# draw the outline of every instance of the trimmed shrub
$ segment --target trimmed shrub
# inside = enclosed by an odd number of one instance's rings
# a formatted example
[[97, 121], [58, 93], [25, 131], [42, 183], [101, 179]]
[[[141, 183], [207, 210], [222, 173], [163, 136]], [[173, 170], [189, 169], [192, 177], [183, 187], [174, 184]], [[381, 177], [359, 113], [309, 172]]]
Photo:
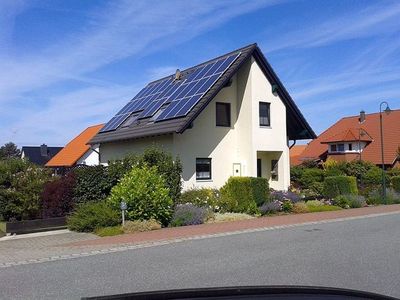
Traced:
[[148, 231], [161, 229], [161, 224], [157, 221], [153, 219], [149, 219], [151, 220], [146, 220], [140, 221], [142, 220], [128, 221], [124, 223], [123, 230], [126, 233], [128, 233], [143, 232]]
[[331, 199], [335, 198], [339, 195], [350, 194], [357, 194], [358, 192], [356, 179], [355, 177], [347, 176], [331, 176], [333, 177], [329, 177], [325, 178], [324, 185], [324, 189], [323, 193], [326, 198]]
[[304, 169], [303, 173], [300, 179], [300, 183], [303, 188], [309, 188], [309, 186], [315, 182], [323, 182], [324, 178], [324, 171], [320, 169], [314, 168], [310, 168], [308, 169]]
[[274, 201], [267, 202], [262, 205], [259, 209], [260, 213], [263, 215], [272, 214], [276, 213], [282, 210], [282, 202], [276, 200], [272, 200]]
[[304, 201], [300, 201], [300, 202], [295, 203], [293, 206], [292, 212], [295, 213], [305, 213], [309, 212], [309, 208], [308, 207]]
[[113, 236], [123, 234], [124, 232], [121, 227], [122, 226], [111, 226], [113, 227], [108, 227], [100, 228], [95, 231], [95, 234], [101, 237], [109, 236]]
[[74, 173], [69, 173], [64, 176], [56, 179], [45, 184], [44, 189], [41, 196], [42, 202], [42, 217], [45, 218], [59, 217], [64, 216], [72, 211], [74, 204], [74, 199], [73, 199], [75, 183], [76, 183]]
[[219, 207], [218, 204], [220, 194], [219, 190], [215, 189], [207, 188], [193, 188], [182, 193], [179, 200], [179, 204], [191, 203], [197, 206], [202, 207], [206, 207], [218, 212]]
[[400, 176], [400, 167], [395, 167], [389, 170], [387, 170], [387, 172], [388, 176], [392, 178], [398, 176]]
[[206, 223], [218, 223], [236, 221], [253, 219], [256, 218], [252, 216], [247, 214], [241, 213], [215, 213], [212, 218], [208, 219]]
[[208, 212], [206, 208], [196, 206], [190, 203], [186, 204], [180, 204], [175, 207], [175, 210], [171, 221], [170, 226], [175, 227], [179, 226], [196, 225], [203, 224], [208, 216]]
[[391, 182], [394, 190], [399, 193], [400, 193], [400, 176], [395, 176], [391, 178]]
[[257, 206], [261, 205], [269, 199], [269, 188], [267, 178], [243, 177], [230, 177], [220, 191], [221, 192], [220, 205], [219, 205], [224, 212], [233, 212], [254, 214], [258, 212]]
[[108, 173], [107, 168], [101, 165], [96, 166], [83, 166], [75, 169], [74, 173], [76, 177], [76, 184], [74, 190], [74, 201], [79, 204], [79, 203], [96, 202], [104, 200], [110, 193], [111, 189], [116, 183], [113, 178], [110, 177]]
[[172, 215], [172, 208], [173, 202], [169, 195], [169, 191], [166, 186], [164, 177], [159, 174], [156, 167], [145, 166], [134, 168], [125, 175], [117, 185], [112, 188], [111, 194], [107, 199], [107, 201], [114, 209], [119, 210], [120, 204], [123, 201], [127, 203], [127, 220], [145, 220], [154, 219], [165, 225], [167, 225]]
[[120, 222], [120, 215], [118, 210], [115, 210], [106, 203], [104, 202], [99, 202], [95, 203], [86, 203], [79, 205], [73, 213], [67, 219], [67, 224], [69, 229], [74, 231], [83, 232], [92, 232], [99, 228], [118, 225]]
[[299, 183], [302, 175], [304, 171], [304, 168], [300, 166], [292, 166], [290, 169], [290, 173], [291, 181], [295, 183]]

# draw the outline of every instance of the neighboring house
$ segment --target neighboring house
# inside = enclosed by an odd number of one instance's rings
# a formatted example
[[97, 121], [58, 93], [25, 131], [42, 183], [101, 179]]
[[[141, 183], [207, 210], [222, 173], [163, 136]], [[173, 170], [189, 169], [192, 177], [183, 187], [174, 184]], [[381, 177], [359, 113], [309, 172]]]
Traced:
[[[381, 142], [379, 112], [378, 113], [367, 114], [364, 122], [360, 125], [359, 116], [344, 117], [325, 131], [316, 139], [310, 142], [301, 154], [298, 160], [299, 165], [303, 160], [319, 160], [325, 161], [328, 157], [338, 161], [349, 161], [357, 159], [368, 161], [380, 166], [382, 162], [381, 153]], [[392, 110], [389, 114], [383, 113], [384, 147], [384, 159], [385, 167], [390, 167], [399, 166], [397, 151], [400, 144], [400, 110]]]
[[299, 159], [301, 154], [305, 149], [308, 146], [306, 145], [295, 145], [291, 147], [289, 151], [290, 153], [290, 165], [293, 166], [301, 164], [301, 160]]
[[89, 140], [93, 138], [105, 124], [100, 124], [94, 126], [88, 127], [77, 136], [73, 139], [56, 155], [49, 161], [47, 162], [46, 167], [59, 168], [70, 168], [79, 165], [99, 165], [99, 145], [88, 145]]
[[21, 158], [29, 160], [31, 162], [40, 166], [43, 166], [53, 157], [60, 151], [64, 148], [62, 147], [49, 147], [45, 144], [44, 144], [40, 146], [23, 146], [21, 150]]
[[230, 176], [256, 176], [268, 178], [271, 188], [283, 190], [287, 189], [290, 183], [289, 149], [288, 140], [313, 139], [315, 134], [256, 44], [252, 44], [183, 71], [178, 70], [175, 74], [150, 83], [142, 90], [123, 108], [118, 112], [89, 143], [100, 144], [101, 163], [106, 163], [111, 160], [120, 158], [129, 153], [139, 153], [149, 146], [156, 145], [175, 155], [179, 155], [183, 168], [184, 189], [195, 187], [221, 187]]

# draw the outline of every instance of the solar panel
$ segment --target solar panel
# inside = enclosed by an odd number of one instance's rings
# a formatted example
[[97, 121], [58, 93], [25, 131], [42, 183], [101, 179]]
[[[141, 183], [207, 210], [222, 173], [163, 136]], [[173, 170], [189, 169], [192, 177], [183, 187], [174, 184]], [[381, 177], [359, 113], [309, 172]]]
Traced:
[[104, 126], [100, 132], [104, 132], [117, 129], [131, 114], [138, 113], [138, 119], [153, 117], [161, 107], [165, 108], [162, 112], [158, 113], [154, 122], [159, 122], [164, 120], [181, 117], [187, 115], [194, 106], [199, 102], [202, 97], [215, 83], [229, 67], [238, 57], [241, 53], [236, 53], [229, 56], [224, 57], [199, 66], [194, 69], [190, 73], [185, 75], [183, 79], [178, 81], [174, 80], [174, 76], [170, 76], [164, 79], [151, 83], [144, 88], [126, 105]]

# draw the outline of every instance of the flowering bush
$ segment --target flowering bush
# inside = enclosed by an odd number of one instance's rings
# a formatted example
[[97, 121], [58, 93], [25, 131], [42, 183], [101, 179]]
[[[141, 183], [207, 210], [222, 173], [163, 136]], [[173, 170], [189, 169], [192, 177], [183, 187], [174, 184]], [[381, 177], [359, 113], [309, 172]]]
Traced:
[[219, 191], [217, 189], [205, 188], [193, 188], [182, 193], [179, 200], [179, 204], [191, 203], [197, 206], [209, 208], [215, 212], [218, 212], [219, 210], [218, 202], [220, 195]]
[[278, 212], [282, 210], [282, 202], [277, 200], [272, 200], [274, 201], [264, 203], [259, 209], [261, 214], [263, 215], [270, 214]]
[[270, 196], [271, 200], [275, 200], [280, 201], [282, 202], [287, 200], [293, 203], [295, 203], [301, 201], [301, 197], [297, 194], [291, 191], [278, 191], [272, 190], [270, 194]]
[[204, 223], [208, 216], [208, 210], [205, 208], [196, 206], [190, 203], [185, 204], [180, 204], [176, 206], [170, 225], [174, 227], [178, 226], [197, 225]]

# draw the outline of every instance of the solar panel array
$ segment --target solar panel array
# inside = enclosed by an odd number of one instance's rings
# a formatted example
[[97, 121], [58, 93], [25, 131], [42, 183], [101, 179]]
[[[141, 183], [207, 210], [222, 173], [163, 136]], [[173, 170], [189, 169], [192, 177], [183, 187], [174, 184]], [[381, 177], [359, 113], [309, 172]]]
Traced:
[[182, 80], [174, 80], [173, 75], [167, 78], [150, 84], [143, 89], [126, 105], [104, 126], [100, 132], [112, 131], [116, 129], [133, 113], [139, 113], [137, 119], [152, 117], [163, 105], [165, 108], [162, 112], [154, 121], [158, 122], [170, 119], [186, 116], [202, 97], [214, 84], [238, 57], [241, 53], [236, 53], [197, 67], [188, 74]]

